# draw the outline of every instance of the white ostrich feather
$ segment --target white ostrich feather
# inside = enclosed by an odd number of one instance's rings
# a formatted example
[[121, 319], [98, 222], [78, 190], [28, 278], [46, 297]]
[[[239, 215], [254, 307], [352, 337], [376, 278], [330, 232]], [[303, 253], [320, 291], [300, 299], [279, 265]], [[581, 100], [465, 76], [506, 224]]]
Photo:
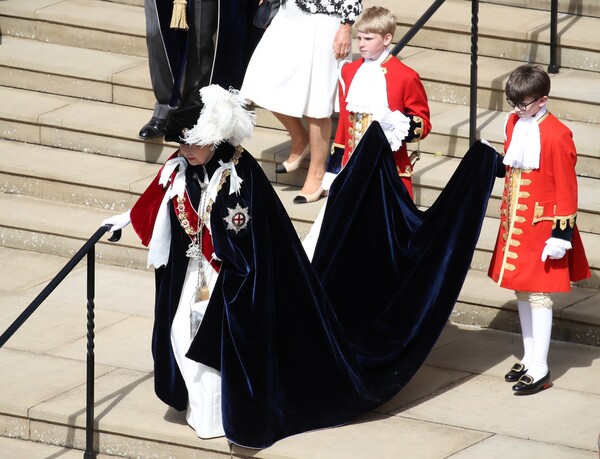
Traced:
[[234, 146], [238, 146], [251, 135], [255, 124], [255, 114], [245, 109], [244, 98], [239, 95], [239, 91], [232, 88], [226, 90], [214, 84], [200, 89], [203, 106], [197, 123], [193, 128], [185, 133], [184, 138], [185, 142], [190, 145], [218, 145], [226, 140]]

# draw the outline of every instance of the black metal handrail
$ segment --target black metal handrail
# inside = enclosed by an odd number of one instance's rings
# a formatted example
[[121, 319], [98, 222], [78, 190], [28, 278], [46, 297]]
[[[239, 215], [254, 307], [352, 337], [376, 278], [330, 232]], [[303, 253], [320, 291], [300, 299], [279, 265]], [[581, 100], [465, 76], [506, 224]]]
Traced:
[[[95, 364], [94, 347], [94, 307], [95, 285], [95, 245], [105, 233], [111, 229], [113, 225], [102, 225], [94, 234], [68, 262], [42, 291], [5, 331], [0, 337], [0, 349], [38, 308], [85, 256], [87, 256], [87, 349], [86, 390], [86, 449], [84, 453], [84, 459], [93, 459], [97, 457], [93, 444], [94, 426], [94, 368]], [[121, 237], [121, 230], [116, 230], [108, 240], [116, 243]]]
[[[472, 10], [471, 19], [472, 23], [471, 34], [471, 61], [470, 84], [470, 105], [469, 128], [469, 143], [472, 144], [476, 141], [476, 126], [477, 118], [476, 114], [477, 106], [477, 76], [478, 72], [477, 68], [478, 40], [478, 18], [479, 0], [472, 0]], [[431, 5], [413, 25], [394, 47], [391, 52], [395, 57], [409, 42], [446, 0], [435, 0]]]
[[[477, 96], [478, 74], [478, 28], [479, 0], [472, 0], [471, 17], [471, 55], [470, 78], [470, 94], [469, 135], [469, 143], [472, 144], [476, 140], [477, 124]], [[397, 43], [390, 53], [395, 56], [403, 49], [446, 0], [434, 0], [432, 4]], [[559, 69], [557, 54], [558, 42], [557, 44], [558, 4], [558, 0], [551, 0], [550, 41], [550, 61], [548, 69], [548, 73], [558, 73]]]
[[559, 67], [557, 55], [557, 50], [558, 46], [557, 42], [558, 32], [557, 34], [558, 24], [558, 0], [551, 0], [551, 7], [550, 30], [550, 62], [548, 68], [548, 73], [552, 73], [554, 74], [559, 72]]

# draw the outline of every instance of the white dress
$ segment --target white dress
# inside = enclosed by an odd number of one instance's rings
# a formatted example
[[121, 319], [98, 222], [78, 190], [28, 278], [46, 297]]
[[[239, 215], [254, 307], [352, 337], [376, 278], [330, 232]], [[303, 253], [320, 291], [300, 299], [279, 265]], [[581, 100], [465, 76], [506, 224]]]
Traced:
[[333, 41], [340, 24], [340, 17], [321, 14], [311, 14], [301, 11], [294, 0], [287, 0], [282, 6], [263, 36], [250, 60], [240, 93], [248, 100], [259, 106], [271, 111], [295, 117], [309, 116], [315, 118], [325, 118], [332, 115], [337, 84], [337, 62], [333, 53]]
[[[172, 324], [171, 335], [171, 341], [176, 361], [185, 382], [189, 399], [186, 415], [186, 419], [189, 425], [195, 430], [197, 435], [202, 438], [210, 438], [224, 435], [222, 422], [221, 401], [221, 381], [220, 372], [212, 368], [190, 359], [185, 356], [190, 347], [192, 340], [191, 331], [190, 308], [193, 308], [195, 312], [203, 316], [209, 300], [194, 303], [194, 299], [198, 276], [198, 262], [190, 258], [178, 307]], [[210, 291], [212, 292], [218, 275], [210, 265], [205, 274]]]

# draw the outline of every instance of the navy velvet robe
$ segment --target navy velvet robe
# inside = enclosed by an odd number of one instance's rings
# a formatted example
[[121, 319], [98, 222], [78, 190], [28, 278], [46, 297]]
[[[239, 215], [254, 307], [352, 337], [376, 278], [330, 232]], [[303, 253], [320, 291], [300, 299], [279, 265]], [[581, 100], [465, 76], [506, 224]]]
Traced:
[[[206, 315], [187, 356], [222, 371], [223, 422], [226, 435], [231, 442], [251, 448], [265, 448], [284, 437], [305, 431], [344, 424], [390, 399], [408, 382], [423, 363], [445, 325], [465, 279], [479, 235], [496, 172], [496, 151], [478, 142], [472, 147], [433, 206], [424, 212], [416, 208], [396, 172], [392, 152], [378, 123], [372, 123], [352, 158], [332, 185], [321, 232], [311, 266], [286, 212], [261, 169], [249, 155], [243, 155], [237, 171], [244, 180], [240, 196], [220, 193], [212, 209], [211, 222], [215, 254], [224, 261]], [[250, 221], [246, 231], [234, 234], [225, 223], [228, 211], [238, 205], [249, 209]]]

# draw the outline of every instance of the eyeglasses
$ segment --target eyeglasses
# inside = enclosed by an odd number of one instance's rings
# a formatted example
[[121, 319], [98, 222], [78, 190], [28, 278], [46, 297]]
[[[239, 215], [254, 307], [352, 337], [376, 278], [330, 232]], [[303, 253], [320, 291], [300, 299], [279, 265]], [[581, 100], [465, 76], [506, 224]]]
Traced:
[[532, 101], [528, 103], [516, 103], [510, 99], [506, 98], [507, 103], [513, 108], [517, 108], [522, 111], [526, 111], [528, 107], [534, 103], [540, 100], [539, 98]]

